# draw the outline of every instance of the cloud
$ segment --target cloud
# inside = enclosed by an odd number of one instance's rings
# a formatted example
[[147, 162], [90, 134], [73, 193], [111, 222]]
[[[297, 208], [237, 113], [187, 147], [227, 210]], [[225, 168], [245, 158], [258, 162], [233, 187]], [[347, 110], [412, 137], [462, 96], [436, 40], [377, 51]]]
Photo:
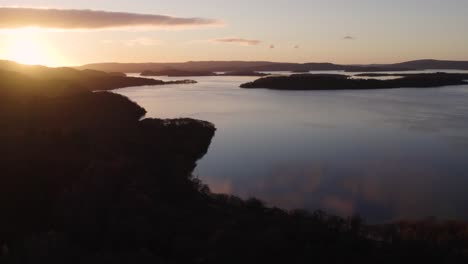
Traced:
[[342, 39], [347, 40], [355, 40], [355, 37], [351, 36], [346, 36]]
[[240, 38], [222, 38], [213, 40], [214, 42], [225, 43], [229, 43], [245, 45], [251, 46], [256, 45], [258, 45], [262, 42], [259, 40], [255, 40]]
[[129, 46], [155, 46], [161, 44], [161, 42], [160, 41], [156, 39], [146, 38], [138, 38], [136, 39], [124, 40], [123, 43], [124, 45]]
[[212, 19], [202, 18], [183, 18], [170, 16], [151, 14], [144, 14], [117, 12], [113, 12], [90, 10], [58, 9], [22, 8], [0, 7], [0, 29], [9, 29], [16, 28], [35, 27], [55, 29], [65, 29], [69, 30], [80, 29], [103, 29], [129, 27], [159, 27], [163, 28], [188, 27], [219, 25], [220, 22]]
[[131, 47], [138, 46], [152, 46], [161, 45], [162, 43], [159, 39], [155, 39], [143, 37], [139, 38], [122, 40], [109, 40], [111, 39], [102, 40], [101, 43], [106, 44], [120, 44]]

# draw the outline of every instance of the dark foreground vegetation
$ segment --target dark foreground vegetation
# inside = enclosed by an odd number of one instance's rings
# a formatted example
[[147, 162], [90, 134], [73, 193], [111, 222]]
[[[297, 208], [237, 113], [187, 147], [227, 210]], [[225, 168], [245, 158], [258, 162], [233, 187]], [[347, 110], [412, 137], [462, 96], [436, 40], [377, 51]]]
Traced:
[[[430, 221], [373, 226], [365, 225], [359, 217], [344, 219], [321, 212], [289, 211], [267, 207], [257, 199], [243, 200], [233, 196], [213, 193], [197, 179], [191, 176], [197, 160], [206, 153], [216, 129], [211, 123], [189, 119], [164, 120], [156, 119], [142, 119], [146, 110], [122, 96], [106, 92], [93, 92], [52, 82], [39, 83], [20, 74], [0, 75], [0, 213], [0, 263], [81, 263], [279, 263], [467, 263], [468, 225], [456, 222], [441, 223]], [[91, 90], [101, 90], [98, 85]]]
[[[366, 79], [353, 79], [346, 75], [326, 74], [295, 74], [288, 76], [274, 76], [262, 78], [249, 83], [242, 84], [241, 88], [265, 88], [279, 90], [347, 90], [370, 89], [379, 89], [402, 88], [406, 87], [410, 88], [420, 88], [437, 87], [453, 85], [460, 85], [467, 84], [466, 75], [458, 74], [435, 73], [433, 74], [401, 74], [402, 78], [388, 80]], [[362, 76], [374, 77], [379, 76], [387, 76], [382, 74], [367, 74]]]

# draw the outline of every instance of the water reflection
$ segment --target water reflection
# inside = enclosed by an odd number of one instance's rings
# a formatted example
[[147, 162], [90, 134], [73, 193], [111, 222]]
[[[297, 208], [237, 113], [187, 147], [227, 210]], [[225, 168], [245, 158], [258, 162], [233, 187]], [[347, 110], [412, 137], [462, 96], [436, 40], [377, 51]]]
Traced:
[[148, 116], [165, 118], [190, 117], [207, 120], [216, 124], [218, 130], [206, 157], [199, 162], [196, 174], [216, 192], [231, 193], [245, 197], [255, 196], [265, 200], [270, 205], [291, 208], [324, 209], [341, 215], [360, 214], [373, 223], [400, 218], [418, 218], [430, 216], [448, 217], [468, 219], [468, 194], [464, 189], [468, 181], [468, 152], [466, 146], [468, 142], [468, 86], [463, 86], [428, 89], [404, 89], [361, 91], [292, 91], [246, 90], [238, 88], [239, 84], [256, 79], [251, 77], [196, 77], [198, 84], [179, 86], [127, 88], [118, 91], [148, 109]]

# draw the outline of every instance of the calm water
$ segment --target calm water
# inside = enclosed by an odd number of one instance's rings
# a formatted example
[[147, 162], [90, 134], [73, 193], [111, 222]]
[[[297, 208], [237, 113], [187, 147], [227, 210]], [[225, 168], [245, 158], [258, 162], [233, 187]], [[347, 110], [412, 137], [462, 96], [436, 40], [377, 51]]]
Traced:
[[421, 218], [430, 216], [468, 219], [468, 85], [429, 89], [406, 89], [351, 91], [298, 91], [248, 90], [237, 88], [241, 83], [252, 81], [256, 77], [193, 77], [200, 83], [192, 85], [151, 86], [121, 89], [116, 92], [127, 96], [148, 110], [148, 117], [169, 118], [188, 117], [210, 121], [215, 124], [218, 130], [207, 155], [201, 160], [195, 173], [216, 192], [231, 193], [247, 198], [253, 196], [263, 199], [268, 205], [289, 208], [321, 209], [345, 216], [358, 212], [370, 222], [380, 222], [403, 218]]

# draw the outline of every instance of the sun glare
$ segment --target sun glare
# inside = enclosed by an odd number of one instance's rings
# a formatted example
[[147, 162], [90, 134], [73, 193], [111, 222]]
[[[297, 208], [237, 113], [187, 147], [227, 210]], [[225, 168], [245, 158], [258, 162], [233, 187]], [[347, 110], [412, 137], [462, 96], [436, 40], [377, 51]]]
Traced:
[[15, 61], [19, 63], [31, 65], [44, 65], [48, 66], [52, 65], [56, 63], [55, 59], [50, 49], [43, 40], [38, 32], [31, 30], [16, 30], [6, 35], [5, 46], [3, 50], [2, 58], [9, 60]]

